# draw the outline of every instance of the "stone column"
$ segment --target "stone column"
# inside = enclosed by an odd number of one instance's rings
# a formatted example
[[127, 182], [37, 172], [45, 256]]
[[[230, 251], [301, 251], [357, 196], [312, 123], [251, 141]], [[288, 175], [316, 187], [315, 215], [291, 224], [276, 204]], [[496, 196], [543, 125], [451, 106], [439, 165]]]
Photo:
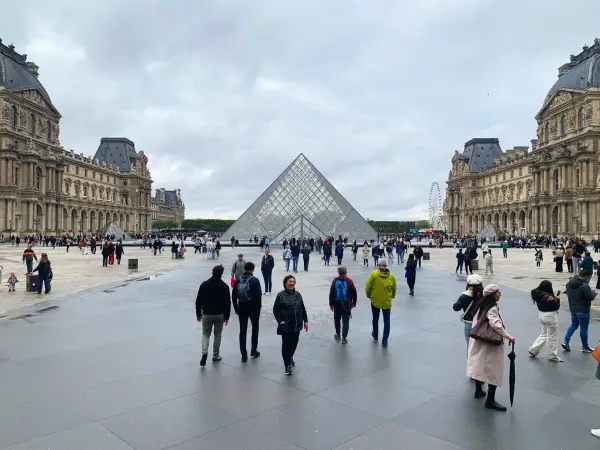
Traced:
[[581, 205], [582, 213], [582, 220], [581, 218], [582, 224], [582, 232], [584, 232], [588, 230], [588, 211], [587, 213], [588, 202], [586, 201], [582, 201]]
[[566, 203], [561, 203], [560, 206], [560, 214], [559, 219], [560, 225], [559, 230], [562, 234], [567, 232], [567, 227], [566, 229], [567, 223], [567, 212]]

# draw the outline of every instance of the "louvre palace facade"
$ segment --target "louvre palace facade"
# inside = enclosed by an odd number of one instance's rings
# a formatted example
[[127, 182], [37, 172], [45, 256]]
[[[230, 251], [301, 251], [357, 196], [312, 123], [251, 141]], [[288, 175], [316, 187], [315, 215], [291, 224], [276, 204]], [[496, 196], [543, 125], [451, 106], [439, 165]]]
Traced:
[[93, 158], [64, 149], [60, 143], [60, 115], [38, 78], [38, 65], [27, 60], [27, 55], [17, 53], [12, 45], [7, 46], [0, 41], [0, 233], [34, 233], [53, 234], [95, 232], [111, 222], [118, 224], [124, 230], [131, 233], [147, 231], [151, 228], [151, 179], [147, 158], [142, 151], [136, 151], [134, 143], [127, 138], [102, 138]]
[[475, 234], [491, 221], [504, 232], [520, 235], [544, 235], [598, 237], [600, 229], [600, 40], [596, 39], [592, 47], [584, 46], [582, 53], [570, 56], [570, 61], [559, 68], [558, 79], [547, 95], [535, 118], [537, 122], [537, 139], [531, 140], [531, 148], [524, 146], [502, 151], [498, 139], [473, 139], [466, 143], [463, 152], [455, 152], [448, 177], [444, 210], [444, 222], [450, 234]]

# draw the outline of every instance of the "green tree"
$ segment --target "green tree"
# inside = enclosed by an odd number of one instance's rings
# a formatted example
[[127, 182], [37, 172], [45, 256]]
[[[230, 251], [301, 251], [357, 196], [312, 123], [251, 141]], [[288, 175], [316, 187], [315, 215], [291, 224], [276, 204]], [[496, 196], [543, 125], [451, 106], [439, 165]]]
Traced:
[[157, 220], [152, 222], [152, 228], [155, 230], [175, 230], [179, 228], [179, 226], [176, 221], [170, 220]]

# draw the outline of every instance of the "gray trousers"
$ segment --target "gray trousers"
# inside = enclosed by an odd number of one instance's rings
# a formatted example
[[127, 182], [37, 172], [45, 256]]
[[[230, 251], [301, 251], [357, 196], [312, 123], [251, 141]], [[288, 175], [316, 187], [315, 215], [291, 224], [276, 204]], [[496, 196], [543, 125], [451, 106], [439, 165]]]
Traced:
[[209, 347], [210, 338], [214, 325], [213, 357], [219, 356], [222, 332], [224, 323], [224, 314], [218, 315], [202, 315], [202, 322], [203, 333], [202, 344], [202, 354], [207, 356]]

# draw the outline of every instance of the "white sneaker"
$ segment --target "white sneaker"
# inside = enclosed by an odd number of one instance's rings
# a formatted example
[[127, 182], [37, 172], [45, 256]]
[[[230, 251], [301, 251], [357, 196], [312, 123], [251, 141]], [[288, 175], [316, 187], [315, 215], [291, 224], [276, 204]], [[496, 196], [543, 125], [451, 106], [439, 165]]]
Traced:
[[592, 429], [591, 432], [591, 434], [599, 438], [600, 438], [600, 429]]
[[548, 358], [549, 361], [554, 362], [564, 362], [564, 360], [563, 359], [559, 357], [554, 357], [556, 358]]

